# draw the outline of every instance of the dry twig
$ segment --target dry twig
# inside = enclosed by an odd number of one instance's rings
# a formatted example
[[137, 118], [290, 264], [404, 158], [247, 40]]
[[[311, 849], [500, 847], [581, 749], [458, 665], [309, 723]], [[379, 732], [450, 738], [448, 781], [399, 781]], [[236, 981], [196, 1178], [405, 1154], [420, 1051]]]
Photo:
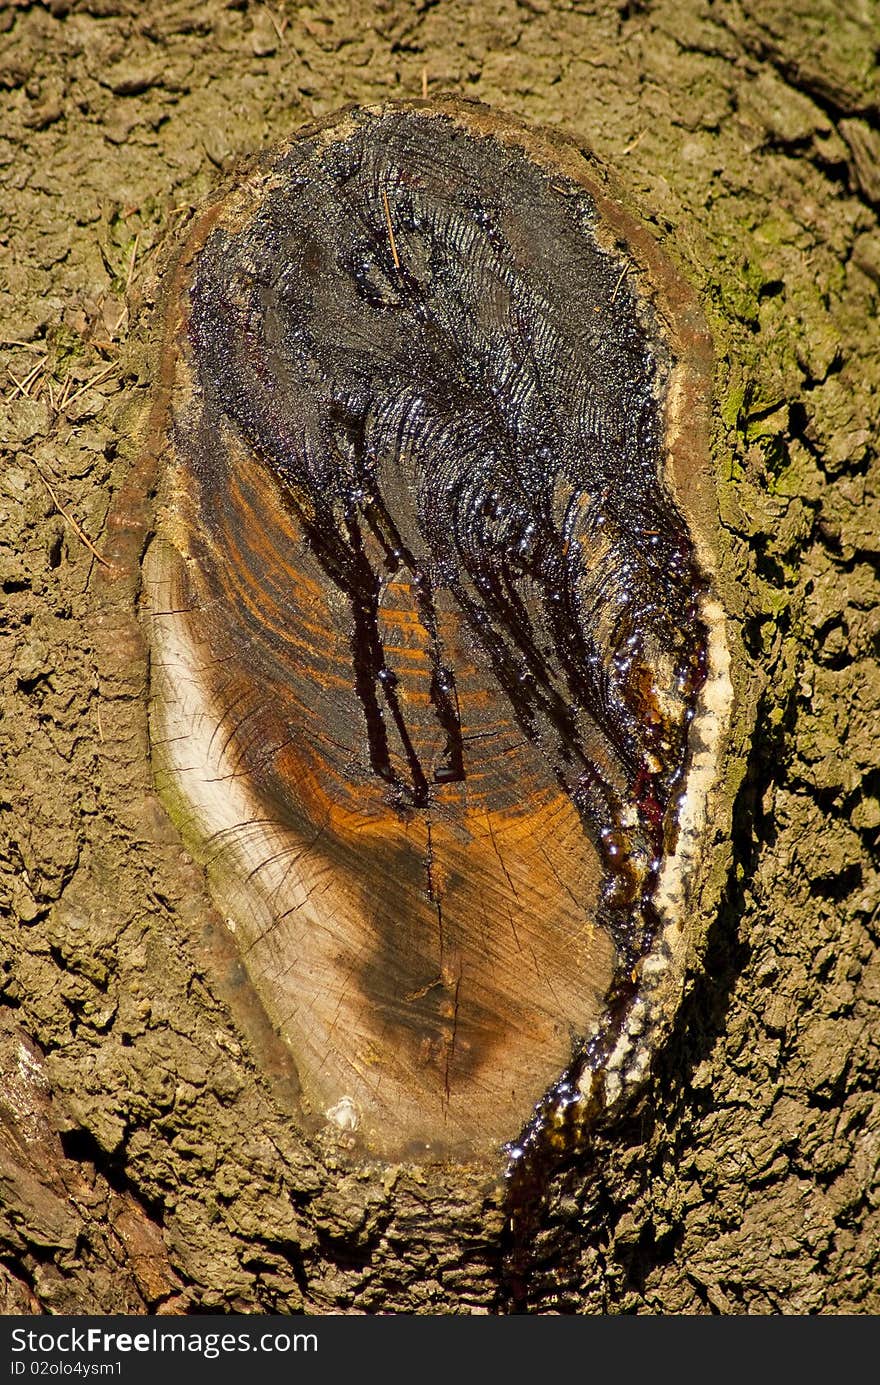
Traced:
[[59, 512], [99, 563], [109, 570], [114, 570], [114, 565], [104, 558], [81, 528], [73, 517], [60, 502], [52, 486], [36, 461], [31, 459], [35, 468], [43, 483], [52, 501]]
[[49, 357], [45, 354], [28, 372], [21, 381], [7, 366], [8, 373], [16, 386], [8, 396], [9, 400], [14, 399], [17, 393], [21, 393], [23, 397], [29, 397], [29, 389], [36, 378], [45, 367]]
[[382, 195], [386, 220], [394, 264], [398, 271], [401, 267], [396, 245], [388, 200], [387, 192], [383, 187]]
[[[80, 386], [75, 392], [65, 399], [59, 400], [59, 409], [68, 406], [89, 389], [105, 380], [113, 371], [119, 368], [118, 362], [111, 362], [106, 368]], [[71, 376], [66, 383], [69, 384]]]
[[288, 26], [288, 18], [282, 17], [279, 21], [274, 12], [269, 6], [264, 6], [267, 12], [280, 43], [285, 47], [289, 46], [285, 37], [285, 32]]

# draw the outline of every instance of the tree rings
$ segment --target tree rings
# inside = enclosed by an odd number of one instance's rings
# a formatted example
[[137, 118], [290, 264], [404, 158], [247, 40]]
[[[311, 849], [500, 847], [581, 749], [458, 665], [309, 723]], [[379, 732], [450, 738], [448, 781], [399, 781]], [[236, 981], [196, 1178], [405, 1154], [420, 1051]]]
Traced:
[[304, 1116], [354, 1132], [367, 1150], [386, 1157], [486, 1157], [575, 1111], [587, 1119], [614, 1108], [639, 1081], [679, 1002], [690, 896], [702, 868], [730, 699], [725, 622], [714, 588], [714, 503], [707, 462], [708, 339], [693, 297], [654, 243], [607, 194], [594, 164], [570, 145], [476, 106], [443, 102], [347, 110], [259, 158], [194, 221], [170, 279], [154, 441], [164, 457], [157, 532], [145, 561], [144, 601], [152, 651], [151, 735], [157, 783], [174, 820], [202, 861], [255, 990], [299, 1068]]

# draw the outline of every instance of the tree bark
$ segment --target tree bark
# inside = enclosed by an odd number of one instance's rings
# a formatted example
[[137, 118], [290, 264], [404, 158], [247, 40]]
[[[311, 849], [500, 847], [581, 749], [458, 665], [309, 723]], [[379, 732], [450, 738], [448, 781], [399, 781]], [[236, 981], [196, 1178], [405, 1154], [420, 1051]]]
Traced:
[[[0, 86], [3, 92], [3, 452], [0, 464], [0, 679], [0, 926], [3, 948], [0, 1278], [5, 1312], [814, 1313], [877, 1312], [880, 1001], [877, 753], [880, 356], [873, 333], [880, 285], [878, 11], [870, 2], [731, 0], [692, 4], [396, 3], [275, 8], [175, 0], [132, 9], [120, 0], [55, 0], [48, 6], [0, 5]], [[339, 1141], [297, 1130], [295, 1070], [281, 1041], [256, 1013], [230, 934], [153, 790], [147, 732], [148, 660], [137, 612], [139, 558], [154, 515], [151, 494], [118, 505], [139, 456], [156, 349], [151, 300], [175, 227], [235, 159], [346, 103], [420, 95], [424, 83], [561, 129], [597, 153], [699, 294], [716, 343], [714, 462], [727, 549], [721, 584], [744, 647], [733, 829], [717, 846], [724, 893], [693, 963], [687, 998], [638, 1104], [513, 1202], [498, 1167], [353, 1162]]]

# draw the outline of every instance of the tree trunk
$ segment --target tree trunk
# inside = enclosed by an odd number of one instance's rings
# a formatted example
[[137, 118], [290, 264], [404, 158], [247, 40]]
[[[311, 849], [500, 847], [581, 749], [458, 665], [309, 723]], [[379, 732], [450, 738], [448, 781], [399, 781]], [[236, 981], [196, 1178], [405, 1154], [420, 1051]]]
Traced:
[[[3, 944], [0, 1068], [3, 1311], [10, 1312], [878, 1312], [880, 1065], [878, 639], [880, 351], [874, 334], [880, 279], [880, 112], [876, 58], [880, 15], [870, 0], [613, 4], [339, 2], [319, 9], [193, 1], [55, 0], [43, 7], [0, 3], [4, 249], [0, 581], [3, 585], [0, 886]], [[131, 497], [155, 358], [153, 290], [179, 219], [204, 200], [221, 168], [346, 103], [421, 96], [424, 88], [483, 100], [528, 121], [556, 126], [597, 153], [700, 297], [716, 344], [714, 461], [726, 552], [720, 583], [744, 649], [740, 686], [753, 690], [738, 711], [733, 828], [716, 850], [725, 885], [673, 1030], [636, 1105], [527, 1187], [511, 1188], [498, 1166], [357, 1161], [328, 1133], [307, 1138], [297, 1126], [296, 1077], [287, 1049], [255, 1007], [232, 937], [153, 789], [147, 731], [148, 658], [136, 610], [141, 552], [154, 515], [152, 494]]]

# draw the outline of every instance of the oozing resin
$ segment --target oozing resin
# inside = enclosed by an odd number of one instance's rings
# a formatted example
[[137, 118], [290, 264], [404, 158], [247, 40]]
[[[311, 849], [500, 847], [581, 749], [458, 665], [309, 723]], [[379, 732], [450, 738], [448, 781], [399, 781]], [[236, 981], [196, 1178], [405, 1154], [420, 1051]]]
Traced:
[[158, 533], [147, 560], [145, 588], [154, 654], [152, 733], [158, 781], [174, 816], [204, 861], [262, 1003], [297, 1058], [305, 1113], [354, 1131], [379, 1154], [478, 1155], [537, 1134], [563, 1107], [606, 1108], [640, 1077], [681, 987], [684, 893], [696, 867], [728, 695], [722, 616], [710, 590], [712, 562], [704, 479], [706, 343], [688, 296], [657, 250], [601, 192], [580, 155], [476, 108], [448, 104], [347, 111], [265, 156], [195, 223], [172, 282], [158, 427], [168, 452]]

